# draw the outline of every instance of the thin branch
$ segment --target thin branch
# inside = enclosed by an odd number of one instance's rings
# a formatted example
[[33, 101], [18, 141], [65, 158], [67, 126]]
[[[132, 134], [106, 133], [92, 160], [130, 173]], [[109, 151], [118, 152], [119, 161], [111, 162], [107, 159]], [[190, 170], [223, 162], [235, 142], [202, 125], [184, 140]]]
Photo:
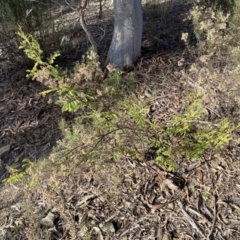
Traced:
[[70, 3], [66, 0], [65, 1], [65, 2], [73, 11], [77, 11], [77, 9], [72, 7]]
[[88, 29], [86, 24], [84, 18], [83, 14], [79, 14], [80, 16], [80, 22], [81, 24], [83, 29], [87, 35], [88, 39], [91, 44], [93, 48], [95, 53], [98, 53], [98, 48], [96, 43], [92, 36], [92, 35]]
[[88, 2], [88, 0], [85, 1], [83, 6], [81, 6], [81, 5], [77, 8], [72, 7], [70, 3], [66, 0], [65, 1], [65, 2], [73, 11], [78, 12], [79, 16], [80, 23], [82, 27], [88, 38], [88, 39], [92, 46], [95, 53], [98, 53], [98, 47], [91, 33], [88, 29], [87, 25], [84, 19], [84, 12], [87, 6]]

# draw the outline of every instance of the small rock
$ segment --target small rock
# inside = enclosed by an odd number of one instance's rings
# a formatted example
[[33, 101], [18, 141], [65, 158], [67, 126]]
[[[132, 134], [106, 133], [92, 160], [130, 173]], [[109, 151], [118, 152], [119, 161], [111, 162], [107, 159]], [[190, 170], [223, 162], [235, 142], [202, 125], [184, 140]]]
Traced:
[[47, 227], [52, 227], [54, 226], [54, 222], [55, 216], [52, 212], [49, 212], [47, 216], [40, 221], [40, 225], [41, 224]]
[[101, 223], [99, 226], [103, 232], [108, 233], [115, 233], [115, 229], [114, 225], [110, 222], [106, 222], [108, 223]]

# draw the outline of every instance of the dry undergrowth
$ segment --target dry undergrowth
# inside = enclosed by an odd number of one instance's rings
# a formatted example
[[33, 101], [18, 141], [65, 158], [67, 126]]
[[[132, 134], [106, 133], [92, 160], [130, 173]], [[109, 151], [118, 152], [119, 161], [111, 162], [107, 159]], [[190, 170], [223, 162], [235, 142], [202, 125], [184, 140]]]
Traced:
[[[169, 172], [166, 166], [160, 166], [154, 161], [158, 153], [146, 140], [155, 136], [161, 125], [170, 127], [172, 116], [188, 116], [186, 102], [191, 106], [194, 98], [189, 92], [201, 94], [201, 108], [203, 117], [191, 123], [200, 125], [200, 130], [204, 125], [217, 127], [220, 120], [226, 117], [237, 123], [239, 116], [239, 98], [237, 94], [239, 87], [238, 78], [240, 67], [237, 61], [232, 60], [232, 53], [239, 53], [239, 46], [229, 46], [233, 36], [218, 33], [226, 30], [227, 16], [221, 14], [217, 15], [210, 9], [195, 7], [190, 16], [195, 22], [195, 33], [198, 38], [198, 47], [194, 49], [190, 44], [187, 32], [182, 34], [182, 39], [186, 45], [186, 52], [180, 56], [153, 58], [152, 62], [147, 61], [147, 69], [157, 69], [153, 72], [145, 72], [143, 61], [138, 64], [134, 74], [113, 75], [97, 85], [92, 78], [82, 83], [84, 91], [90, 86], [95, 88], [96, 96], [92, 104], [81, 110], [83, 116], [76, 118], [75, 123], [69, 126], [63, 120], [60, 125], [65, 137], [61, 140], [48, 158], [35, 163], [26, 161], [26, 175], [23, 179], [22, 194], [22, 203], [6, 216], [5, 228], [2, 228], [4, 239], [212, 239], [229, 239], [234, 240], [239, 238], [239, 187], [240, 182], [237, 176], [239, 167], [239, 143], [237, 130], [232, 137], [232, 141], [226, 145], [221, 146], [220, 150], [209, 149], [195, 161], [188, 157], [173, 155], [176, 166], [175, 172]], [[54, 222], [47, 227], [42, 221], [50, 212], [54, 213]], [[173, 134], [163, 136], [165, 141], [171, 141], [172, 146], [178, 146], [181, 139], [171, 138]], [[81, 69], [90, 67], [82, 64], [75, 74], [77, 80]], [[173, 60], [178, 67], [169, 75]], [[158, 80], [165, 72], [164, 79]], [[195, 62], [188, 62], [194, 58]]]

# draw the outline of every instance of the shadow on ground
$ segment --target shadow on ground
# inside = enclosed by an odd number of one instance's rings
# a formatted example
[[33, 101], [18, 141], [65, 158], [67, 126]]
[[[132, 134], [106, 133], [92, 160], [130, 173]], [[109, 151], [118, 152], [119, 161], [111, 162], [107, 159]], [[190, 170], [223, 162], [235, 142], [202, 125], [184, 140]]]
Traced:
[[[40, 96], [39, 92], [47, 88], [36, 81], [27, 80], [24, 76], [24, 70], [16, 72], [13, 71], [9, 74], [13, 76], [2, 75], [0, 79], [0, 100], [1, 104], [0, 111], [0, 147], [9, 146], [9, 150], [2, 154], [1, 158], [3, 163], [2, 166], [0, 180], [8, 176], [6, 168], [7, 166], [16, 167], [20, 167], [23, 159], [27, 158], [31, 160], [35, 160], [48, 155], [51, 149], [56, 143], [57, 140], [61, 138], [61, 133], [58, 127], [58, 123], [62, 116], [60, 108], [58, 106], [47, 103], [48, 99]], [[14, 75], [16, 78], [12, 79]]]

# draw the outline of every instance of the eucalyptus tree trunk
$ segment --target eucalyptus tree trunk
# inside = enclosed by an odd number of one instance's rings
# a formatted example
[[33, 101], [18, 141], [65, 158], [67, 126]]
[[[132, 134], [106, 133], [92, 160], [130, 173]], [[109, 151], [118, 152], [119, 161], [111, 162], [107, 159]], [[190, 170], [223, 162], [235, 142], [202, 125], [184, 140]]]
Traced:
[[141, 0], [113, 0], [114, 8], [114, 31], [112, 40], [110, 48], [108, 54], [107, 63], [108, 63], [119, 69], [123, 69], [124, 67], [128, 67], [133, 65], [141, 54], [142, 31], [143, 25], [143, 18], [142, 11]]

